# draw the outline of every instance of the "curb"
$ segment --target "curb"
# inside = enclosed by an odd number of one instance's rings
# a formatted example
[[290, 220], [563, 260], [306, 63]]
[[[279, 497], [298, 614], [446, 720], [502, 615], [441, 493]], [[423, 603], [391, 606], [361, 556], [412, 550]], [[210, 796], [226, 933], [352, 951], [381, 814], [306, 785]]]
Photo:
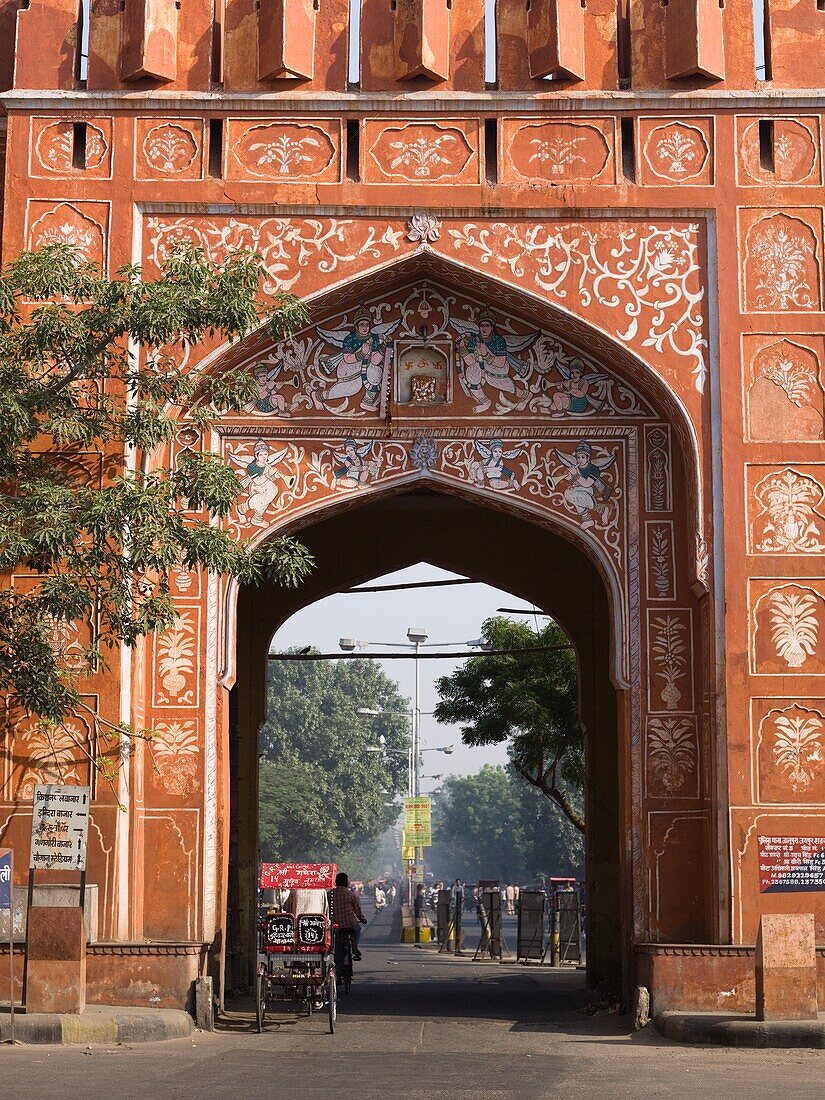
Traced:
[[706, 1045], [757, 1048], [825, 1048], [825, 1020], [789, 1021], [761, 1021], [751, 1017], [738, 1017], [670, 1012], [657, 1013], [654, 1019], [656, 1029], [665, 1037], [678, 1042]]
[[[142, 1012], [97, 1012], [79, 1015], [42, 1013], [27, 1015], [22, 1013], [15, 1016], [15, 1042], [28, 1045], [124, 1045], [184, 1038], [190, 1036], [194, 1029], [192, 1018], [183, 1010], [159, 1009]], [[0, 1020], [0, 1042], [9, 1042], [11, 1037], [10, 1020], [6, 1014]]]

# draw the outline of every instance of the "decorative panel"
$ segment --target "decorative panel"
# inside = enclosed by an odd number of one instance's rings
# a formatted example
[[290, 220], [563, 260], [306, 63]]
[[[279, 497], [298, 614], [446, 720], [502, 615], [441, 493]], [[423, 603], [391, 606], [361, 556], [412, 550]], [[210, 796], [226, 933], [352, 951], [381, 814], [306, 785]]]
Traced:
[[291, 182], [339, 182], [341, 174], [341, 125], [339, 120], [322, 118], [258, 119], [229, 118], [227, 126], [226, 178], [254, 181]]
[[503, 118], [500, 123], [499, 175], [502, 182], [513, 183], [540, 181], [559, 184], [588, 181], [595, 183], [616, 184], [616, 144], [615, 119], [589, 117], [585, 120], [521, 118]]
[[480, 122], [476, 119], [454, 119], [434, 121], [365, 119], [362, 125], [362, 178], [369, 183], [431, 184], [436, 183], [480, 183]]

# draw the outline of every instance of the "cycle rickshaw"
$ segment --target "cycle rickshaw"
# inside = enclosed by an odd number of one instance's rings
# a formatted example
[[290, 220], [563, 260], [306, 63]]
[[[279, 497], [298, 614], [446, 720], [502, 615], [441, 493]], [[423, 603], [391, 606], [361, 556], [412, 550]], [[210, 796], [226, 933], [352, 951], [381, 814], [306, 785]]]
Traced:
[[294, 889], [333, 889], [337, 867], [333, 864], [291, 864], [262, 864], [259, 881], [258, 956], [255, 985], [257, 1032], [262, 1032], [267, 1013], [277, 1003], [293, 1004], [308, 1014], [327, 1009], [330, 1033], [334, 1033], [337, 1014], [337, 986], [329, 918], [323, 913], [302, 913], [296, 916], [273, 905], [263, 906], [263, 890], [288, 891]]

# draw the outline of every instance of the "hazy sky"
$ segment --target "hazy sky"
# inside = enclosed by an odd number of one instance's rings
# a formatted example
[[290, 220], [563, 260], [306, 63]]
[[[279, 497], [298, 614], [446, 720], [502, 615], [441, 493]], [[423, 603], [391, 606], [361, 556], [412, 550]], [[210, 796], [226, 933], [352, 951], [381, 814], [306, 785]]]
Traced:
[[[482, 622], [500, 607], [525, 608], [528, 618], [530, 609], [524, 601], [485, 584], [370, 594], [338, 594], [319, 601], [294, 614], [275, 635], [273, 649], [310, 645], [324, 652], [338, 652], [339, 637], [353, 637], [361, 641], [405, 642], [408, 627], [423, 627], [429, 635], [428, 642], [465, 642], [479, 637]], [[505, 763], [507, 754], [503, 747], [475, 748], [464, 746], [457, 727], [438, 725], [431, 715], [422, 716], [422, 747], [454, 745], [454, 753], [425, 752], [423, 775], [473, 774], [485, 763]], [[440, 660], [421, 660], [421, 711], [432, 711], [438, 699], [434, 684], [437, 677], [448, 674], [462, 661]], [[439, 579], [458, 576], [427, 564], [422, 564], [374, 579], [368, 584], [393, 583]], [[412, 700], [414, 688], [414, 661], [384, 661], [386, 673], [399, 684], [401, 692]], [[426, 794], [440, 785], [441, 780], [422, 780], [421, 791]], [[380, 660], [381, 647], [368, 647], [359, 652], [372, 652]]]

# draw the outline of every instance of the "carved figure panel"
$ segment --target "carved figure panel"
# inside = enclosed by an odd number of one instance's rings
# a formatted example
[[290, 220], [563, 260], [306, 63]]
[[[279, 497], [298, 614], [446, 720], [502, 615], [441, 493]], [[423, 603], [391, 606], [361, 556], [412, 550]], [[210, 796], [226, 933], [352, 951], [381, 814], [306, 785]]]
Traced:
[[754, 754], [756, 801], [760, 803], [820, 803], [825, 801], [825, 711], [822, 700], [752, 699], [752, 722], [756, 735]]
[[28, 229], [27, 234], [27, 248], [37, 250], [47, 245], [59, 243], [72, 245], [82, 259], [98, 264], [105, 268], [107, 259], [108, 229], [110, 207], [107, 202], [82, 201], [57, 203], [47, 200], [30, 200], [27, 212]]
[[448, 404], [452, 416], [536, 415], [565, 423], [589, 419], [649, 418], [653, 413], [646, 401], [615, 375], [551, 335], [502, 312], [482, 309], [471, 299], [434, 283], [424, 282], [368, 301], [355, 310], [333, 315], [274, 347], [241, 362], [255, 377], [258, 393], [245, 412], [286, 419], [317, 416], [319, 411], [346, 418], [381, 417], [392, 399], [406, 416], [422, 416], [432, 404]]
[[657, 520], [645, 522], [646, 546], [646, 592], [648, 600], [659, 601], [675, 600], [676, 596], [676, 572], [674, 534], [673, 522], [669, 520]]
[[693, 675], [693, 633], [692, 614], [690, 609], [679, 609], [648, 610], [647, 658], [648, 664], [648, 710], [652, 713], [669, 713], [692, 712], [694, 704]]
[[760, 675], [825, 675], [825, 582], [821, 579], [782, 581], [756, 578], [749, 581], [750, 637], [750, 670]]
[[821, 482], [824, 468], [816, 464], [774, 468], [752, 465], [746, 467], [746, 484], [748, 517], [748, 552], [753, 554], [800, 555], [817, 555], [825, 551], [825, 513], [822, 508], [825, 491]]
[[476, 183], [480, 181], [479, 126], [478, 121], [461, 119], [445, 122], [394, 121], [367, 119], [362, 124], [363, 161], [362, 174], [365, 181], [375, 183], [403, 182], [408, 183]]
[[746, 439], [756, 442], [796, 442], [821, 441], [825, 436], [825, 397], [821, 372], [824, 341], [822, 337], [807, 335], [780, 338], [748, 335], [743, 340]]
[[736, 119], [739, 184], [745, 186], [762, 186], [766, 184], [787, 183], [797, 185], [819, 185], [822, 181], [820, 149], [820, 122], [818, 116], [801, 116], [794, 118], [769, 118], [769, 147], [764, 149], [764, 141], [760, 143], [760, 119], [752, 116], [741, 116]]
[[158, 119], [158, 117], [135, 119], [135, 168], [136, 178], [142, 180], [189, 180], [202, 178], [204, 167], [204, 123], [202, 119], [184, 118]]
[[[36, 117], [31, 119], [29, 171], [34, 178], [46, 178], [67, 177], [78, 175], [88, 179], [110, 179], [112, 171], [112, 117], [85, 118], [79, 121], [85, 124], [84, 147], [79, 151], [75, 145], [81, 136], [75, 131], [75, 122], [58, 118]], [[78, 156], [82, 151], [82, 163], [76, 163]]]
[[699, 796], [699, 749], [696, 725], [696, 719], [692, 716], [676, 715], [649, 718], [647, 722], [645, 756], [647, 794], [654, 798], [690, 797], [695, 798]]
[[771, 312], [800, 312], [820, 310], [822, 305], [821, 276], [822, 212], [818, 209], [795, 208], [792, 214], [752, 209], [740, 211], [740, 233], [743, 241], [744, 262], [742, 294], [746, 311]]
[[[241, 537], [276, 524], [279, 515], [322, 503], [338, 494], [357, 492], [389, 482], [433, 475], [473, 489], [502, 496], [520, 494], [534, 505], [596, 541], [615, 563], [625, 560], [623, 513], [626, 499], [626, 465], [624, 432], [612, 439], [605, 435], [589, 440], [559, 429], [558, 436], [545, 440], [526, 439], [509, 431], [498, 436], [456, 438], [412, 437], [389, 441], [374, 431], [325, 440], [311, 437], [246, 438], [224, 437], [223, 459], [240, 475], [241, 493], [228, 523], [231, 531]], [[676, 710], [693, 692], [683, 684], [681, 623], [677, 624], [667, 667], [676, 686], [669, 691]], [[179, 677], [193, 670], [167, 659], [161, 672], [176, 679], [165, 686], [167, 696], [185, 688]], [[175, 657], [191, 665], [192, 654], [182, 649], [187, 640], [174, 636]]]
[[642, 152], [640, 167], [640, 182], [646, 185], [679, 184], [704, 185], [713, 184], [713, 121], [709, 118], [691, 117], [690, 121], [641, 118], [638, 123], [639, 145]]
[[338, 182], [341, 170], [341, 124], [337, 119], [293, 119], [261, 120], [250, 123], [250, 119], [229, 119], [227, 123], [227, 140], [229, 153], [227, 160], [227, 178], [248, 180]]
[[583, 181], [612, 184], [616, 180], [615, 124], [612, 119], [588, 118], [587, 122], [575, 122], [565, 119], [534, 121], [506, 118], [501, 120], [499, 168], [501, 179], [509, 183], [519, 183], [525, 180], [559, 183]]

